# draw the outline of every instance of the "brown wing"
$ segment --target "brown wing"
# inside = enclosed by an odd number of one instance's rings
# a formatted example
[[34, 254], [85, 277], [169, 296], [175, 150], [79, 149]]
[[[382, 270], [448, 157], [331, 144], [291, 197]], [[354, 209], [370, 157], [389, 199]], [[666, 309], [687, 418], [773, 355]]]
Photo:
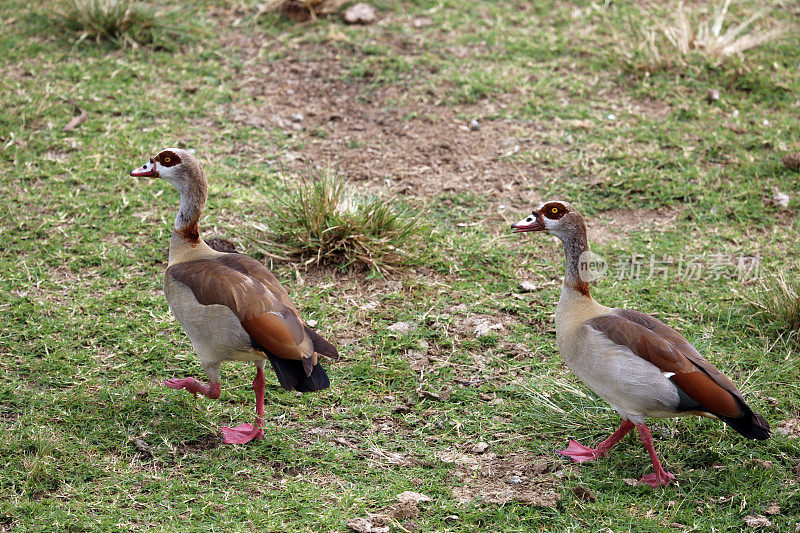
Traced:
[[272, 272], [257, 260], [248, 256], [240, 254], [233, 254], [219, 257], [216, 261], [230, 268], [240, 272], [254, 279], [259, 281], [266, 286], [271, 294], [279, 301], [294, 312], [299, 318], [299, 314], [287, 291], [282, 286]]
[[683, 393], [705, 410], [715, 415], [734, 418], [743, 417], [746, 406], [739, 391], [732, 382], [707, 361], [678, 333], [653, 317], [635, 311], [615, 310], [610, 314], [592, 319], [587, 324], [603, 333], [615, 343], [628, 347], [633, 353], [657, 366], [663, 372], [672, 373], [671, 380]]
[[225, 305], [233, 311], [252, 340], [270, 353], [280, 358], [302, 360], [309, 371], [317, 361], [313, 344], [286, 292], [280, 285], [274, 275], [256, 260], [240, 254], [229, 254], [213, 259], [203, 259], [179, 263], [170, 267], [166, 273], [190, 288], [198, 302], [204, 305]]

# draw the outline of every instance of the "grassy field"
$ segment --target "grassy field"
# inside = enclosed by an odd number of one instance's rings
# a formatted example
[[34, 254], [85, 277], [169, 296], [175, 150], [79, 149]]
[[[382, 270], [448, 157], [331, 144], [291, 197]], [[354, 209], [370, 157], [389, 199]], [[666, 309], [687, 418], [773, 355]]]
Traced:
[[[349, 520], [363, 518], [396, 531], [666, 530], [719, 531], [741, 528], [761, 514], [779, 531], [795, 531], [800, 513], [800, 398], [797, 332], [761, 318], [748, 302], [761, 283], [728, 275], [737, 257], [760, 257], [759, 276], [798, 279], [800, 174], [781, 165], [782, 154], [800, 151], [800, 53], [797, 3], [776, 1], [756, 26], [787, 28], [785, 36], [720, 63], [698, 51], [663, 67], [632, 49], [625, 28], [651, 25], [639, 3], [377, 1], [381, 20], [372, 26], [347, 26], [337, 17], [299, 25], [258, 10], [255, 0], [168, 2], [157, 14], [150, 45], [142, 47], [79, 38], [47, 4], [10, 0], [0, 4], [0, 455], [0, 531], [196, 530], [201, 531], [345, 531]], [[577, 467], [554, 453], [572, 438], [595, 443], [616, 428], [618, 417], [570, 374], [556, 351], [553, 317], [563, 271], [561, 248], [547, 236], [510, 235], [509, 226], [542, 200], [558, 197], [575, 203], [590, 219], [593, 247], [612, 267], [592, 290], [600, 303], [650, 312], [673, 326], [739, 385], [748, 401], [777, 430], [768, 442], [747, 441], [718, 422], [692, 419], [652, 421], [656, 448], [679, 482], [660, 491], [625, 483], [652, 471], [639, 439], [625, 438], [606, 460]], [[163, 387], [168, 377], [203, 376], [201, 365], [164, 301], [161, 282], [178, 195], [166, 183], [127, 176], [162, 147], [195, 148], [210, 180], [210, 200], [200, 227], [206, 236], [225, 236], [272, 267], [307, 318], [339, 347], [342, 359], [327, 365], [334, 385], [323, 393], [288, 395], [268, 376], [265, 439], [247, 446], [220, 445], [218, 426], [252, 420], [252, 366], [232, 363], [222, 369], [222, 397], [216, 401]], [[386, 275], [272, 260], [263, 233], [273, 217], [265, 205], [319, 168], [333, 169], [354, 189], [414, 208], [433, 230], [422, 262]], [[746, 1], [731, 6], [727, 24], [743, 21], [761, 3]], [[639, 279], [620, 270], [632, 256], [642, 256]], [[404, 490], [425, 494], [431, 501], [399, 505]], [[787, 210], [771, 203], [776, 188], [792, 197]], [[64, 128], [82, 109], [87, 120], [66, 132]], [[668, 275], [648, 276], [652, 256]], [[681, 275], [685, 264], [699, 265], [702, 276]]]

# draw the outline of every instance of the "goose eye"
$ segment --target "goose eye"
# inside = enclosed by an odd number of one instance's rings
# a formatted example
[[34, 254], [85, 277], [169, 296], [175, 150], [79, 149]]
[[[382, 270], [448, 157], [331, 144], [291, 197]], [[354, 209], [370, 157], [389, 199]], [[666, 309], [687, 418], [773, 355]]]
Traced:
[[169, 163], [171, 160], [171, 158], [169, 157], [164, 157], [163, 160], [164, 163]]
[[559, 209], [557, 207], [553, 207], [552, 209], [551, 207], [551, 213], [555, 214], [558, 213]]

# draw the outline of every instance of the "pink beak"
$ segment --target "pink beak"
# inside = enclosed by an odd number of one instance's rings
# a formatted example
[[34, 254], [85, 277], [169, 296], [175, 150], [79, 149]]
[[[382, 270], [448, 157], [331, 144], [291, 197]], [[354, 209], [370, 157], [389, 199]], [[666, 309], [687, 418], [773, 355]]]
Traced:
[[516, 233], [538, 231], [542, 231], [546, 230], [545, 226], [540, 221], [540, 214], [534, 211], [530, 216], [511, 225], [513, 232]]
[[141, 167], [135, 169], [130, 172], [130, 175], [134, 177], [156, 177], [159, 175], [155, 169], [155, 161], [151, 158], [149, 163], [147, 163]]

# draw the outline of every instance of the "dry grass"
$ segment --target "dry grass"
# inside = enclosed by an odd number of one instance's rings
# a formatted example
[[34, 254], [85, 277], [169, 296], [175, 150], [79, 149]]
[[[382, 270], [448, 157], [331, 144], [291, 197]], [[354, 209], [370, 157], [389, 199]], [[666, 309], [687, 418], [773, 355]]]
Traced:
[[350, 191], [342, 180], [327, 169], [299, 185], [295, 190], [275, 197], [267, 207], [273, 218], [269, 221], [268, 238], [282, 256], [302, 261], [305, 265], [326, 264], [358, 270], [369, 269], [382, 272], [395, 269], [420, 257], [424, 235], [429, 233], [428, 228], [411, 209], [381, 198], [356, 195]]
[[57, 20], [73, 31], [77, 32], [80, 40], [91, 39], [99, 42], [105, 40], [115, 42], [122, 46], [126, 45], [135, 46], [151, 43], [153, 39], [153, 31], [158, 25], [156, 14], [151, 10], [132, 0], [64, 0], [53, 13]]
[[689, 11], [681, 1], [667, 18], [661, 17], [651, 11], [646, 13], [646, 22], [629, 20], [622, 35], [617, 35], [617, 50], [627, 61], [629, 65], [639, 70], [655, 71], [676, 66], [685, 66], [691, 56], [698, 55], [713, 66], [718, 66], [731, 57], [743, 57], [743, 52], [777, 40], [783, 35], [785, 28], [756, 29], [752, 25], [768, 12], [767, 8], [760, 9], [742, 21], [730, 24], [725, 28], [725, 21], [732, 0], [724, 0], [707, 20], [702, 20], [700, 15]]
[[338, 11], [349, 0], [268, 0], [260, 5], [258, 15], [265, 13], [279, 13], [294, 21], [304, 21], [332, 14]]
[[757, 309], [756, 314], [767, 323], [775, 326], [782, 334], [786, 334], [797, 339], [800, 335], [800, 279], [794, 278], [788, 279], [782, 272], [762, 280], [760, 285], [753, 290], [747, 297], [748, 301]]

